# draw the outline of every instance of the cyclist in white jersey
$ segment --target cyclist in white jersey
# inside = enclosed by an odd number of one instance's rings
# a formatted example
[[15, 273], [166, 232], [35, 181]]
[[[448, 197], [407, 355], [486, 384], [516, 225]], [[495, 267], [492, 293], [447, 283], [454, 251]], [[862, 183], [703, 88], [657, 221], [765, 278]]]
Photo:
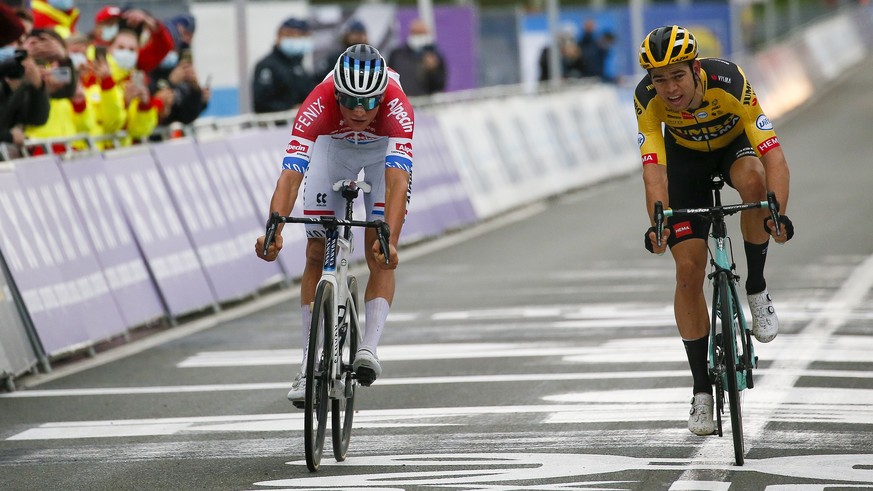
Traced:
[[[334, 69], [309, 95], [300, 107], [292, 124], [292, 133], [282, 165], [282, 170], [271, 201], [270, 210], [284, 216], [290, 216], [300, 188], [304, 184], [304, 216], [344, 216], [345, 201], [338, 192], [332, 190], [332, 183], [344, 179], [357, 179], [360, 171], [364, 170], [364, 179], [372, 185], [372, 192], [363, 196], [368, 220], [384, 220], [390, 229], [388, 264], [380, 250], [375, 229], [365, 230], [365, 256], [370, 273], [364, 297], [366, 318], [363, 340], [356, 354], [353, 368], [365, 386], [377, 378], [382, 370], [377, 354], [377, 348], [395, 291], [394, 271], [398, 265], [397, 246], [411, 192], [413, 122], [413, 109], [399, 84], [399, 76], [389, 68], [377, 49], [364, 43], [350, 47], [340, 56]], [[306, 349], [316, 287], [321, 275], [324, 252], [324, 229], [319, 225], [307, 225], [306, 261], [301, 282], [301, 305], [304, 354], [300, 370], [288, 394], [289, 400], [296, 401], [304, 399]], [[256, 254], [266, 261], [275, 261], [283, 243], [280, 224], [275, 240], [264, 256], [263, 252], [264, 236], [257, 238]]]

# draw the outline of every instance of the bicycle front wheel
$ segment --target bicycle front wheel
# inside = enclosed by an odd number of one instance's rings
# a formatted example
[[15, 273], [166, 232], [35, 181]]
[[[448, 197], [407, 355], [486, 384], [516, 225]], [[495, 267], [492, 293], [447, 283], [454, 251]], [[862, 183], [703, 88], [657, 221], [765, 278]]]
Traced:
[[320, 282], [317, 288], [309, 337], [304, 408], [304, 438], [306, 463], [310, 471], [316, 471], [319, 467], [323, 451], [327, 420], [329, 380], [330, 372], [332, 338], [333, 286], [327, 282]]
[[736, 310], [739, 306], [734, 303], [730, 288], [729, 279], [727, 273], [719, 273], [717, 281], [717, 286], [719, 290], [719, 312], [721, 320], [721, 337], [724, 361], [726, 384], [728, 398], [736, 464], [741, 467], [744, 462], [744, 447], [742, 421], [742, 412], [737, 372], [737, 321]]
[[334, 455], [337, 461], [345, 460], [350, 442], [354, 413], [355, 381], [352, 377], [352, 367], [358, 346], [359, 332], [358, 309], [359, 304], [358, 295], [358, 288], [356, 278], [352, 276], [348, 278], [349, 297], [346, 307], [346, 322], [340, 327], [340, 368], [339, 372], [345, 387], [344, 397], [339, 397], [332, 400], [332, 439]]

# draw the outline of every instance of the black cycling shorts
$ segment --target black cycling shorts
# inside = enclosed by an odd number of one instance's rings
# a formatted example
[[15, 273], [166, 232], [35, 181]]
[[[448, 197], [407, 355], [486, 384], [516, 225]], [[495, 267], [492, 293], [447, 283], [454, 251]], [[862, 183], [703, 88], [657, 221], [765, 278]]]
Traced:
[[[744, 132], [727, 146], [723, 148], [707, 152], [692, 150], [678, 144], [668, 130], [665, 134], [669, 202], [672, 209], [707, 207], [713, 206], [712, 176], [720, 174], [726, 183], [732, 187], [729, 170], [735, 161], [744, 156], [756, 156], [755, 152]], [[669, 224], [672, 230], [667, 244], [671, 247], [682, 241], [693, 238], [706, 239], [710, 228], [710, 220], [699, 216], [692, 217], [671, 218]]]

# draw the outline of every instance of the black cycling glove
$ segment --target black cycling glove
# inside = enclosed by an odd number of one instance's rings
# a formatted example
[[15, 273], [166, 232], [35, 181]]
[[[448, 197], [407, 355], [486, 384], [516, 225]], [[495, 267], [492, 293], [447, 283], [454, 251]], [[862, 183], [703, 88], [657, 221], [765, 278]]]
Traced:
[[[787, 235], [787, 240], [791, 240], [794, 235], [794, 228], [793, 224], [789, 218], [784, 215], [780, 215], [778, 218], [782, 228], [783, 233]], [[764, 228], [767, 233], [770, 234], [771, 230], [767, 222], [772, 218], [768, 216], [764, 220]]]
[[654, 254], [653, 246], [654, 247], [652, 242], [650, 239], [649, 234], [654, 232], [656, 236], [658, 235], [654, 226], [652, 226], [645, 232], [644, 237], [644, 244], [647, 251]]

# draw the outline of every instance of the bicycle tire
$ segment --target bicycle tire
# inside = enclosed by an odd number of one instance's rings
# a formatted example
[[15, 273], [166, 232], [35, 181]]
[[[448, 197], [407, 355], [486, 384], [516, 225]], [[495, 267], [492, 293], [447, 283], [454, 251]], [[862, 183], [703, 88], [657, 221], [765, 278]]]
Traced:
[[740, 466], [744, 465], [744, 448], [742, 418], [742, 411], [737, 373], [737, 335], [735, 310], [737, 306], [733, 301], [727, 273], [722, 272], [718, 276], [717, 282], [719, 290], [721, 324], [724, 358], [726, 384], [727, 388], [734, 450], [736, 465]]
[[331, 360], [329, 352], [332, 338], [333, 287], [329, 282], [321, 281], [317, 288], [310, 331], [307, 359], [305, 397], [304, 404], [304, 438], [306, 463], [310, 471], [315, 472], [319, 467], [323, 452], [327, 421], [327, 415], [329, 396], [328, 392]]
[[332, 439], [334, 456], [337, 461], [345, 461], [351, 437], [354, 414], [355, 382], [352, 377], [352, 366], [358, 346], [359, 321], [357, 316], [359, 305], [357, 279], [350, 275], [348, 281], [349, 298], [347, 302], [355, 307], [347, 306], [347, 317], [348, 321], [344, 330], [341, 327], [340, 344], [340, 373], [346, 388], [345, 397], [336, 398], [331, 401], [332, 407]]

